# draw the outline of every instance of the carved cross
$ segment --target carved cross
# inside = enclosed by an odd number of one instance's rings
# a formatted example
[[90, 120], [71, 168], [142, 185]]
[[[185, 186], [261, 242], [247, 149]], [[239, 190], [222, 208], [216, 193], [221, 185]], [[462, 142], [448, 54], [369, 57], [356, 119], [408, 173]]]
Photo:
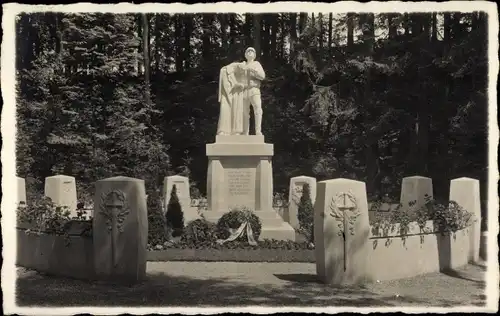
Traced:
[[344, 245], [344, 271], [346, 271], [347, 265], [347, 231], [350, 229], [348, 220], [350, 216], [349, 217], [349, 213], [353, 214], [357, 210], [357, 206], [354, 198], [351, 192], [347, 193], [343, 192], [334, 197], [331, 208], [332, 208], [331, 216], [332, 216], [342, 221], [342, 234]]

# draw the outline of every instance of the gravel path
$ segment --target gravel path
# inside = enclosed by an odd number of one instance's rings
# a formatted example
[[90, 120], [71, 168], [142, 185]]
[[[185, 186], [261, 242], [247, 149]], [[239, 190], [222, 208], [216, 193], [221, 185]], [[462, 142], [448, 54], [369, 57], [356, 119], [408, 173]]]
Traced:
[[141, 284], [130, 287], [110, 285], [58, 278], [52, 278], [20, 268], [18, 272], [18, 305], [73, 306], [104, 306], [112, 304], [120, 306], [201, 306], [253, 305], [266, 306], [431, 306], [484, 305], [483, 289], [484, 285], [484, 265], [470, 265], [448, 274], [437, 273], [406, 279], [369, 284], [363, 287], [331, 287], [316, 282], [315, 265], [307, 263], [254, 263], [148, 262], [148, 280]]

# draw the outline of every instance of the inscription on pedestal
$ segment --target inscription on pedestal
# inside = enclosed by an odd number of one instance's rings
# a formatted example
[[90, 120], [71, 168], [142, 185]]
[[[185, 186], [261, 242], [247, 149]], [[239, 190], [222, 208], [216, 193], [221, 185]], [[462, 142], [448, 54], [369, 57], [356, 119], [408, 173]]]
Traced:
[[249, 170], [228, 170], [228, 187], [230, 195], [248, 195], [251, 191], [250, 187], [252, 184], [252, 172]]
[[229, 201], [229, 207], [240, 206], [245, 206], [254, 209], [255, 205], [255, 169], [240, 168], [242, 169], [226, 169], [226, 177], [227, 189]]

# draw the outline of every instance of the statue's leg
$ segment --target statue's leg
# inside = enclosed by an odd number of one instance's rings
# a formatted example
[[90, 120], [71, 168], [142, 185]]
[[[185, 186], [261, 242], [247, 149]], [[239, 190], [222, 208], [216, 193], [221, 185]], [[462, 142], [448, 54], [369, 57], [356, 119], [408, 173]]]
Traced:
[[258, 135], [262, 135], [261, 127], [262, 123], [262, 119], [263, 113], [261, 101], [261, 96], [260, 94], [256, 94], [251, 97], [251, 102], [253, 107], [255, 120], [255, 134]]
[[245, 95], [243, 102], [243, 135], [249, 135], [250, 119], [250, 98], [246, 96]]

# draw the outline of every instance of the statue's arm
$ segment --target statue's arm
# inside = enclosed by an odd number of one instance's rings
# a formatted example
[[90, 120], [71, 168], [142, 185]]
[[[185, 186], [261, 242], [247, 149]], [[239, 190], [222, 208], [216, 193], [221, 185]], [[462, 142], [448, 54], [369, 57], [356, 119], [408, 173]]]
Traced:
[[252, 76], [259, 80], [264, 80], [265, 78], [265, 74], [264, 70], [262, 66], [259, 62], [255, 62], [255, 67], [252, 67], [251, 72]]

